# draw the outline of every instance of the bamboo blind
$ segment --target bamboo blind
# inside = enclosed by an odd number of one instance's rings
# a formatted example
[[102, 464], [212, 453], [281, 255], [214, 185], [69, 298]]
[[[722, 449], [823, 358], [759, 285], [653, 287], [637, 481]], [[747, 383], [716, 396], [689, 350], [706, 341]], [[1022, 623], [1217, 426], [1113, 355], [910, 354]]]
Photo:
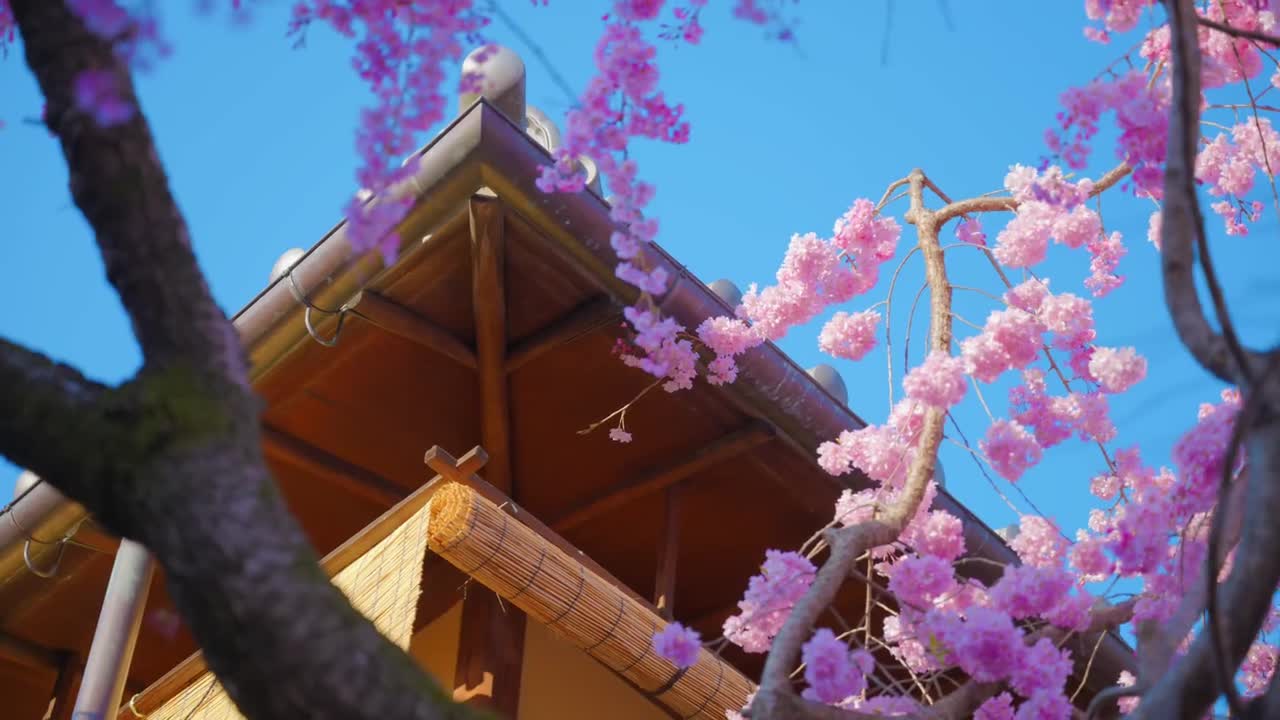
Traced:
[[[402, 648], [407, 649], [412, 636], [424, 561], [428, 506], [424, 506], [370, 550], [333, 577], [334, 584], [346, 594], [356, 608], [368, 617], [382, 633]], [[213, 674], [207, 671], [149, 715], [148, 720], [243, 720], [232, 702], [217, 683]]]
[[618, 674], [682, 718], [724, 718], [726, 710], [741, 710], [754, 688], [745, 676], [704, 648], [697, 663], [683, 672], [653, 652], [651, 638], [667, 623], [468, 486], [453, 481], [438, 489], [429, 503], [428, 544], [432, 550]]

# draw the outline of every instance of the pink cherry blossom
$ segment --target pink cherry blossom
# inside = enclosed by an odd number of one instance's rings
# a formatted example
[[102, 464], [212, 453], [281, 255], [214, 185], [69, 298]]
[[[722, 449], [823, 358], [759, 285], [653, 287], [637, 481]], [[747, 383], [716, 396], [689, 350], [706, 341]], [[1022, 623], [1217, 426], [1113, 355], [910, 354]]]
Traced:
[[697, 632], [678, 623], [670, 623], [652, 639], [653, 648], [656, 654], [672, 663], [679, 668], [687, 668], [697, 663], [700, 652], [702, 648], [700, 638]]
[[962, 358], [951, 356], [945, 352], [934, 351], [927, 356], [924, 362], [912, 369], [903, 379], [903, 386], [908, 397], [931, 407], [948, 408], [960, 402], [966, 393], [967, 385], [964, 375], [964, 362]]
[[819, 336], [819, 348], [824, 352], [835, 357], [850, 360], [860, 360], [876, 346], [876, 333], [881, 317], [877, 311], [865, 311], [854, 313], [842, 312], [835, 314], [824, 326]]
[[1115, 349], [1103, 347], [1095, 347], [1089, 363], [1089, 369], [1092, 376], [1097, 379], [1104, 390], [1111, 393], [1119, 393], [1127, 390], [1145, 377], [1147, 369], [1146, 359], [1138, 355], [1132, 347]]
[[780, 630], [795, 602], [805, 593], [815, 577], [816, 569], [812, 563], [797, 553], [768, 550], [761, 574], [751, 577], [745, 595], [738, 605], [741, 612], [727, 619], [724, 624], [725, 637], [748, 652], [755, 653], [766, 652], [774, 635]]
[[892, 564], [887, 570], [889, 590], [903, 603], [910, 607], [926, 610], [934, 601], [952, 589], [955, 584], [954, 571], [950, 562], [940, 557], [927, 555], [904, 557]]
[[875, 665], [871, 655], [864, 650], [851, 651], [845, 643], [838, 639], [830, 629], [820, 627], [802, 647], [802, 661], [805, 667], [804, 678], [808, 686], [803, 693], [804, 698], [826, 704], [837, 704], [861, 693], [866, 686], [865, 677]]
[[980, 441], [980, 447], [990, 460], [997, 473], [1011, 481], [1017, 481], [1027, 468], [1037, 463], [1041, 456], [1041, 449], [1034, 436], [1018, 423], [1007, 420], [999, 420], [991, 425], [984, 440]]
[[1007, 692], [1003, 692], [984, 701], [974, 713], [973, 720], [1014, 720], [1013, 697]]
[[1034, 567], [1045, 568], [1060, 566], [1064, 559], [1069, 543], [1061, 534], [1055, 523], [1043, 517], [1034, 515], [1025, 515], [1020, 518], [1019, 531], [1010, 544], [1024, 564]]
[[117, 78], [110, 71], [84, 70], [76, 76], [74, 86], [75, 102], [78, 109], [94, 118], [98, 125], [105, 128], [128, 122], [135, 115], [135, 107], [122, 97]]
[[956, 230], [956, 236], [962, 242], [985, 246], [986, 244], [986, 236], [979, 218], [975, 217], [974, 218], [966, 219], [959, 223]]

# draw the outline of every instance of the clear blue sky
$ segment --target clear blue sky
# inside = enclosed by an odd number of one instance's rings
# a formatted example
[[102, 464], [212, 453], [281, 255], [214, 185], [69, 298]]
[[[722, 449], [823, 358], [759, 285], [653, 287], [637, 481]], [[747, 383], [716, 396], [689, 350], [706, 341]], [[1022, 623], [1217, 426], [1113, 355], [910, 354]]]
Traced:
[[[768, 283], [792, 232], [830, 233], [833, 220], [858, 196], [879, 197], [885, 184], [919, 165], [955, 197], [995, 191], [1010, 163], [1036, 163], [1063, 89], [1091, 78], [1131, 43], [1105, 48], [1083, 40], [1083, 2], [950, 2], [950, 25], [935, 2], [894, 2], [892, 24], [886, 24], [886, 0], [799, 3], [798, 49], [766, 40], [759, 29], [728, 18], [728, 2], [711, 3], [703, 46], [663, 52], [662, 67], [668, 95], [685, 102], [694, 137], [688, 146], [638, 148], [643, 176], [660, 189], [651, 211], [661, 219], [660, 242], [703, 278]], [[265, 285], [271, 264], [286, 247], [311, 245], [330, 227], [353, 190], [353, 125], [368, 97], [349, 66], [349, 46], [325, 32], [313, 32], [307, 48], [294, 51], [284, 37], [288, 2], [265, 2], [247, 28], [193, 14], [183, 2], [166, 3], [165, 26], [177, 49], [174, 57], [139, 79], [142, 98], [202, 262], [219, 302], [232, 314]], [[5, 236], [0, 242], [0, 283], [10, 300], [0, 319], [0, 333], [48, 352], [105, 381], [119, 381], [137, 368], [139, 356], [120, 305], [107, 285], [87, 227], [69, 200], [61, 156], [42, 128], [23, 125], [20, 117], [39, 115], [41, 102], [18, 53], [1, 63], [0, 200]], [[1149, 206], [1113, 193], [1104, 202], [1106, 224], [1134, 239], [1122, 267], [1130, 282], [1097, 306], [1102, 344], [1134, 344], [1152, 360], [1152, 376], [1115, 404], [1123, 445], [1142, 444], [1150, 462], [1161, 464], [1202, 401], [1215, 399], [1219, 386], [1195, 367], [1175, 339], [1161, 303], [1156, 254], [1144, 241]], [[585, 83], [605, 3], [562, 0], [535, 9], [527, 0], [504, 0], [502, 4], [576, 90]], [[1267, 319], [1278, 297], [1266, 256], [1251, 252], [1258, 242], [1272, 242], [1276, 225], [1269, 219], [1248, 239], [1214, 237], [1220, 264], [1233, 283], [1229, 295], [1246, 337], [1268, 344], [1277, 338]], [[1086, 519], [1088, 478], [1102, 466], [1096, 447], [1073, 441], [1052, 451], [1020, 487], [1071, 531]], [[944, 450], [951, 491], [995, 526], [1015, 518], [962, 452]], [[878, 351], [859, 364], [836, 363], [849, 384], [852, 408], [873, 422], [887, 413], [884, 354]], [[570, 103], [529, 49], [499, 23], [488, 36], [522, 52], [529, 64], [529, 101], [560, 119]], [[1055, 251], [1042, 271], [1059, 290], [1078, 286], [1089, 261], [1081, 252]], [[787, 337], [781, 346], [806, 366], [822, 360], [815, 343], [816, 324]], [[979, 263], [961, 262], [955, 282], [991, 287], [991, 276]], [[972, 395], [959, 415], [975, 442], [986, 424]], [[899, 287], [899, 319], [919, 283], [918, 268]], [[980, 323], [992, 306], [964, 298], [958, 311]], [[0, 496], [7, 498], [18, 469], [0, 463]], [[1003, 406], [1003, 389], [996, 388], [987, 397]], [[1105, 150], [1093, 173], [1113, 163]], [[883, 297], [882, 289], [855, 309]]]

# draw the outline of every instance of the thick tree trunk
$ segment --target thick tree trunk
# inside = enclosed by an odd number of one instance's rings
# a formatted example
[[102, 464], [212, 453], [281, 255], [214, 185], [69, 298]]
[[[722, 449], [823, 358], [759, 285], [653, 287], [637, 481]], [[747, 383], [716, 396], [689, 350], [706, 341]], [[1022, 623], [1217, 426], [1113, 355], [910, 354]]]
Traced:
[[18, 410], [0, 419], [0, 453], [38, 473], [87, 508], [113, 531], [144, 543], [163, 567], [173, 599], [199, 641], [209, 665], [243, 713], [252, 720], [431, 718], [474, 716], [475, 712], [452, 703], [407, 655], [378, 632], [327, 579], [298, 523], [287, 510], [261, 455], [259, 404], [246, 380], [245, 363], [234, 329], [214, 302], [192, 252], [185, 222], [175, 203], [141, 110], [125, 124], [102, 128], [75, 106], [73, 92], [76, 75], [88, 69], [111, 72], [119, 81], [124, 101], [137, 104], [128, 73], [108, 42], [90, 33], [62, 0], [11, 0], [28, 62], [46, 96], [48, 124], [60, 141], [68, 164], [72, 196], [95, 232], [109, 279], [121, 297], [144, 353], [144, 367], [134, 379], [117, 389], [90, 382], [74, 370], [0, 338], [0, 388]]

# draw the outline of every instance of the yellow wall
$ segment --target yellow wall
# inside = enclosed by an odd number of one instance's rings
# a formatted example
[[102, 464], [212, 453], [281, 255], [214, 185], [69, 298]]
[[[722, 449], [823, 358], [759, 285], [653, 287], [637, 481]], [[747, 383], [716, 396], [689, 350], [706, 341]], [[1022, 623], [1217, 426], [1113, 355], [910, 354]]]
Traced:
[[410, 653], [441, 686], [448, 689], [452, 689], [458, 650], [462, 603], [458, 602], [431, 623], [415, 633], [410, 642]]
[[520, 695], [520, 720], [568, 720], [606, 718], [613, 720], [670, 720], [668, 716], [602, 665], [540, 624], [531, 621], [527, 623]]
[[[519, 720], [583, 720], [607, 717], [613, 720], [669, 720], [669, 717], [622, 680], [581, 651], [538, 623], [531, 621], [526, 624], [525, 648], [519, 697]], [[415, 633], [410, 644], [410, 653], [444, 688], [452, 688], [458, 648], [462, 603], [459, 602], [429, 625]]]

